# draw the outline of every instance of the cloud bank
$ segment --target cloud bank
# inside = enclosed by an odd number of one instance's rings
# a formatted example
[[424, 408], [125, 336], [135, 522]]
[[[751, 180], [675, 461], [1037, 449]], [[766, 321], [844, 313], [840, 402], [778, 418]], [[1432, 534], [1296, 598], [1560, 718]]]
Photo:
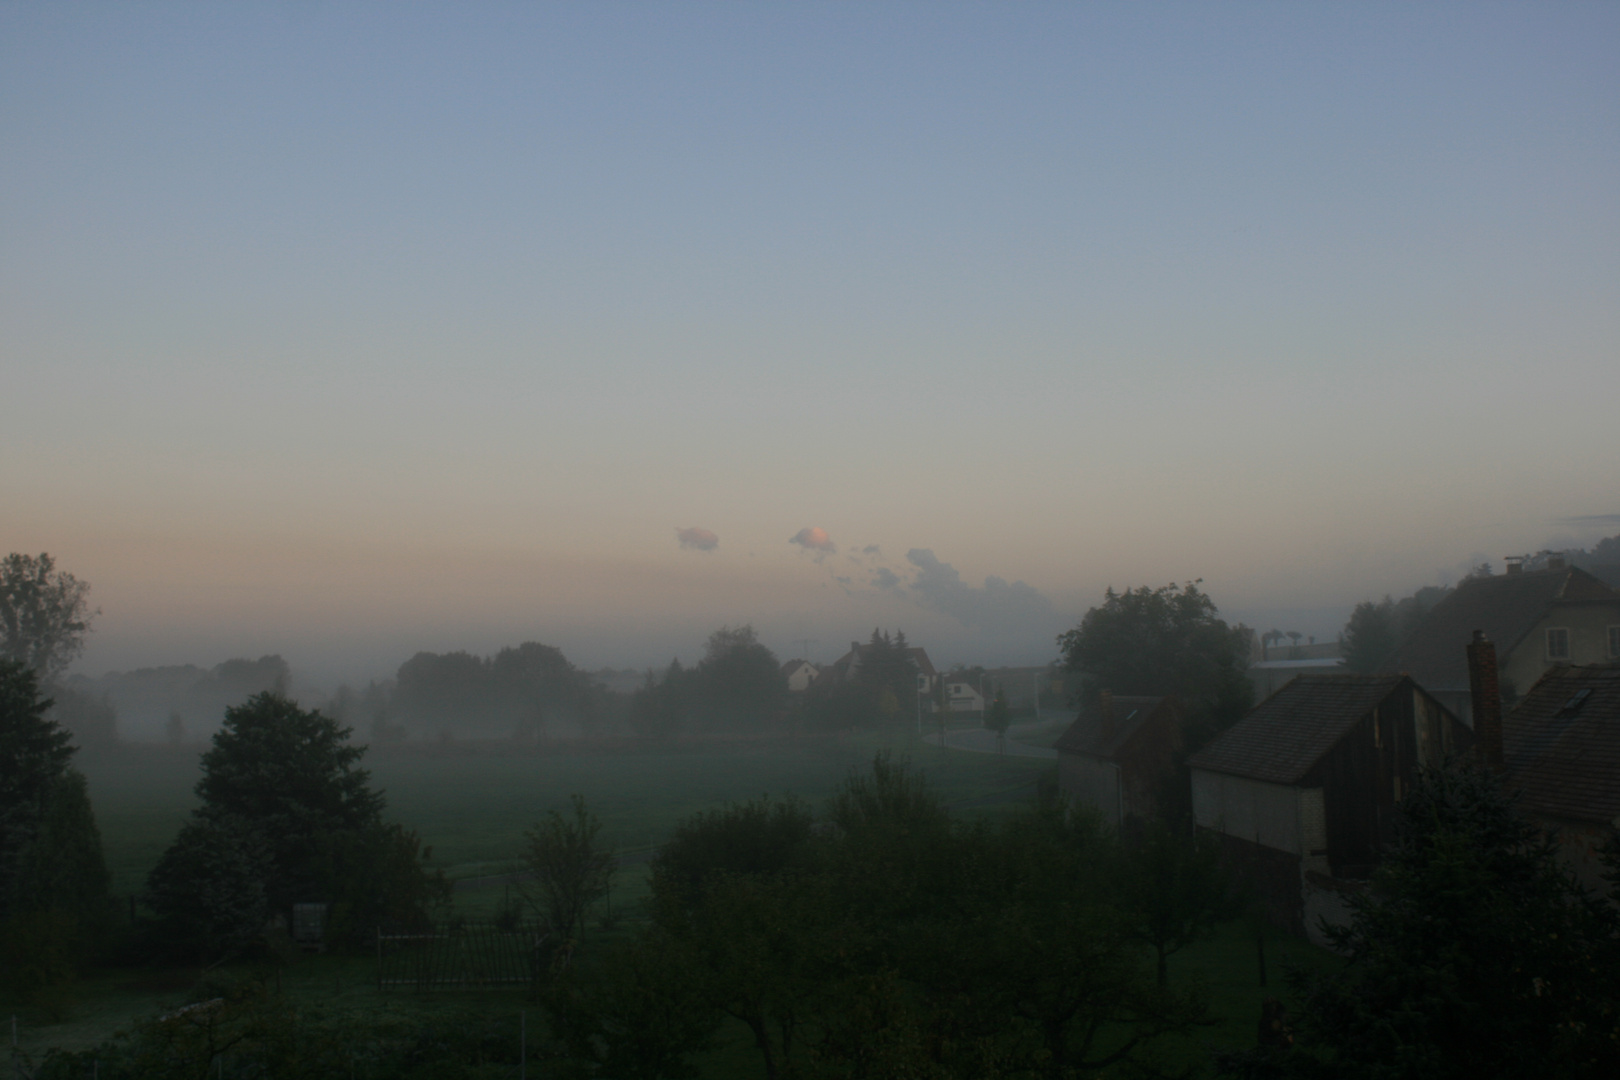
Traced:
[[719, 540], [717, 535], [709, 530], [696, 527], [690, 528], [677, 528], [675, 531], [681, 548], [690, 550], [709, 551], [713, 550], [718, 546]]
[[953, 566], [938, 559], [931, 549], [914, 549], [907, 552], [907, 559], [917, 570], [910, 587], [911, 593], [922, 603], [956, 619], [966, 626], [1000, 634], [1027, 635], [1033, 631], [1044, 632], [1056, 622], [1056, 613], [1050, 599], [1023, 581], [1008, 582], [997, 576], [986, 576], [983, 587], [975, 587], [964, 581]]

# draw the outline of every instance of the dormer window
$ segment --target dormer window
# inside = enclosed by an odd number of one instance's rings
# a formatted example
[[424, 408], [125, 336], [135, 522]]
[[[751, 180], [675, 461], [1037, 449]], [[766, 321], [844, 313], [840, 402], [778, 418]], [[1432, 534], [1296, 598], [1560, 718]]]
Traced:
[[1567, 628], [1550, 628], [1546, 631], [1547, 653], [1547, 659], [1554, 661], [1568, 661], [1570, 656], [1569, 632]]

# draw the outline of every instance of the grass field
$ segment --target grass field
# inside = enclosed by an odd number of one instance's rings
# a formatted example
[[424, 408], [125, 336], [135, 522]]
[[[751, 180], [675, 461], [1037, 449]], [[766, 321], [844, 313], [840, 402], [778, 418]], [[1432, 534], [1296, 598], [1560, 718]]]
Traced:
[[[501, 745], [409, 746], [374, 749], [363, 762], [388, 798], [388, 816], [417, 831], [434, 850], [434, 861], [457, 881], [456, 908], [465, 915], [484, 914], [500, 900], [524, 830], [552, 809], [563, 809], [572, 793], [584, 795], [617, 850], [629, 856], [613, 893], [613, 908], [631, 915], [645, 890], [645, 864], [635, 856], [653, 850], [682, 818], [729, 801], [792, 794], [819, 808], [853, 771], [866, 770], [874, 754], [885, 750], [919, 767], [945, 802], [963, 814], [996, 814], [1027, 804], [1048, 761], [946, 750], [920, 743], [907, 731], [769, 741], [694, 741], [661, 748], [606, 746], [565, 752], [560, 748], [519, 750]], [[194, 804], [198, 755], [165, 747], [134, 747], [116, 756], [83, 759], [117, 895], [134, 895]], [[1324, 967], [1334, 958], [1300, 941], [1270, 938], [1271, 988], [1258, 987], [1253, 940], [1240, 927], [1232, 926], [1172, 959], [1173, 979], [1198, 982], [1209, 992], [1217, 1022], [1164, 1051], [1172, 1061], [1206, 1061], [1209, 1046], [1252, 1046], [1262, 996], [1281, 993], [1281, 966]], [[93, 972], [80, 982], [66, 1019], [48, 1024], [43, 1016], [25, 1017], [20, 1034], [22, 1048], [38, 1055], [48, 1046], [88, 1047], [136, 1019], [175, 1006], [202, 973], [197, 971], [136, 971]], [[400, 1012], [472, 1009], [496, 1023], [533, 1007], [520, 993], [378, 994], [370, 958], [311, 957], [282, 972], [287, 990], [326, 1009]], [[734, 1041], [705, 1063], [704, 1076], [754, 1076], [758, 1071], [753, 1049]], [[1033, 743], [1050, 743], [1066, 724], [1057, 722], [1014, 734]]]
[[[922, 744], [905, 732], [884, 735], [870, 733], [773, 741], [725, 740], [688, 742], [661, 748], [627, 746], [576, 750], [516, 749], [498, 744], [461, 744], [444, 751], [424, 746], [384, 747], [369, 752], [363, 763], [388, 799], [387, 816], [417, 831], [433, 851], [434, 862], [457, 880], [505, 872], [515, 857], [524, 831], [550, 811], [565, 809], [570, 795], [580, 793], [604, 823], [606, 837], [622, 854], [650, 850], [683, 818], [728, 801], [793, 794], [818, 806], [854, 771], [865, 769], [880, 749], [911, 759], [948, 803], [962, 807], [1026, 801], [1043, 762], [948, 751]], [[147, 746], [79, 762], [88, 779], [116, 895], [136, 893], [194, 805], [192, 789], [200, 775], [197, 752]]]

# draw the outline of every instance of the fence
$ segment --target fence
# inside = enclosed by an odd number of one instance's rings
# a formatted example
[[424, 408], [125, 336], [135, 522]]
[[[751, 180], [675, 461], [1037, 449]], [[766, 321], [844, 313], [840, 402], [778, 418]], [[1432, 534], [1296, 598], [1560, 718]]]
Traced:
[[486, 923], [456, 923], [423, 931], [390, 933], [379, 930], [377, 937], [378, 990], [407, 988], [416, 990], [478, 988], [531, 984], [545, 972], [548, 960], [547, 937], [537, 926], [502, 926]]

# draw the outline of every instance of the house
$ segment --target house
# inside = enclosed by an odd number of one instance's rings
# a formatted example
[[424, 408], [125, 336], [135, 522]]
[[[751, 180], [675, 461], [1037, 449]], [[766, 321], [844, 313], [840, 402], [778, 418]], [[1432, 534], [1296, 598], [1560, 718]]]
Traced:
[[948, 712], [981, 713], [985, 710], [985, 697], [979, 686], [979, 678], [959, 672], [953, 672], [942, 676], [945, 695], [945, 707]]
[[1175, 697], [1116, 697], [1104, 691], [1094, 709], [1085, 709], [1053, 745], [1058, 752], [1060, 793], [1072, 804], [1094, 807], [1115, 830], [1124, 830], [1131, 821], [1150, 818], [1158, 812], [1160, 793], [1175, 776], [1175, 756], [1182, 747], [1182, 708]]
[[[861, 658], [870, 646], [852, 640], [849, 652], [822, 670], [822, 674], [840, 681], [851, 679], [859, 668]], [[917, 668], [918, 691], [925, 696], [932, 693], [939, 675], [929, 659], [925, 649], [918, 647], [908, 647], [905, 651]]]
[[1607, 891], [1599, 850], [1620, 833], [1620, 665], [1558, 667], [1547, 672], [1525, 695], [1503, 722], [1501, 765], [1506, 786], [1516, 795], [1518, 810], [1557, 835], [1561, 860], [1588, 889]]
[[1422, 765], [1435, 765], [1472, 747], [1473, 734], [1453, 712], [1406, 675], [1306, 674], [1295, 678], [1189, 759], [1194, 814], [1199, 827], [1216, 832], [1233, 863], [1249, 876], [1273, 923], [1319, 940], [1319, 917], [1339, 922], [1344, 917], [1343, 891], [1368, 878], [1391, 834], [1395, 807]]
[[803, 693], [820, 676], [820, 670], [807, 660], [797, 659], [785, 662], [781, 667], [781, 671], [786, 681], [790, 693]]
[[1466, 649], [1476, 631], [1482, 631], [1496, 647], [1502, 693], [1510, 704], [1554, 666], [1607, 663], [1620, 657], [1620, 591], [1556, 556], [1541, 570], [1523, 570], [1520, 562], [1510, 560], [1506, 575], [1469, 578], [1433, 607], [1380, 670], [1387, 674], [1406, 673], [1471, 727], [1473, 720]]

